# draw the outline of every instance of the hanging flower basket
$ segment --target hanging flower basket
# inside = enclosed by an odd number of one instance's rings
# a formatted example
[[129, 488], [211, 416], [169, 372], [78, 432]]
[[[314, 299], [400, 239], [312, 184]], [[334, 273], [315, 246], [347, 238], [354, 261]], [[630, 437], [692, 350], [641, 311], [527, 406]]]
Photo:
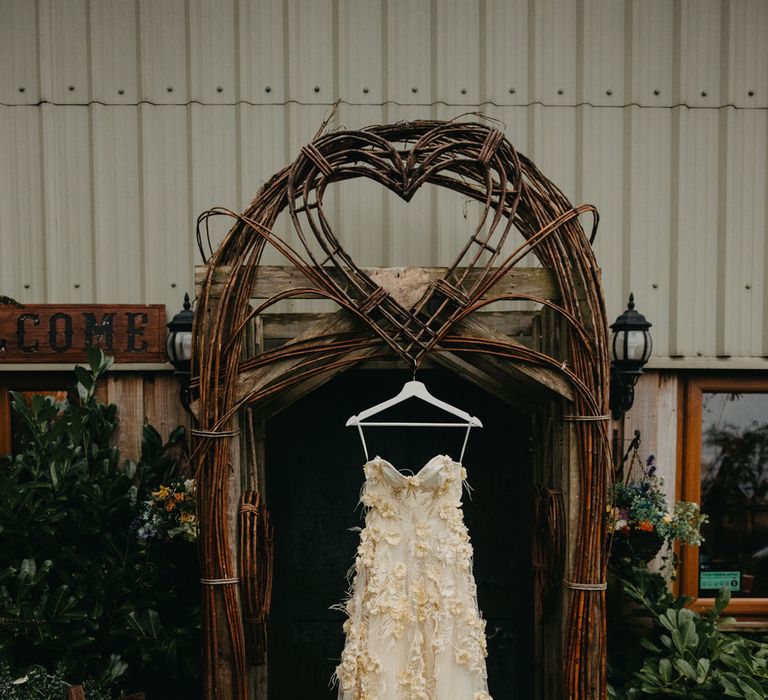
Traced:
[[659, 552], [665, 540], [657, 532], [638, 529], [628, 529], [628, 532], [617, 531], [614, 535], [612, 543], [610, 556], [611, 562], [615, 563], [622, 559], [629, 559], [635, 562], [649, 563]]
[[656, 473], [656, 465], [654, 455], [648, 457], [644, 469], [638, 455], [639, 439], [639, 434], [633, 443], [632, 456], [626, 478], [612, 485], [611, 500], [608, 507], [608, 526], [612, 533], [610, 563], [615, 565], [622, 560], [629, 560], [634, 564], [647, 564], [658, 554], [665, 542], [698, 545], [701, 541], [700, 527], [707, 519], [706, 515], [700, 513], [698, 504], [690, 502], [676, 502], [673, 508], [669, 508], [663, 488], [664, 482]]

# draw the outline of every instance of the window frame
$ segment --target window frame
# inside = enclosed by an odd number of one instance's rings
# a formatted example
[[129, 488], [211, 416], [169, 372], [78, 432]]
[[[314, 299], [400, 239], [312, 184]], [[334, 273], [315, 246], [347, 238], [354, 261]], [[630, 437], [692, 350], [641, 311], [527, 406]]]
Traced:
[[[768, 372], [755, 371], [747, 375], [722, 374], [692, 375], [685, 378], [682, 400], [682, 437], [680, 444], [678, 469], [679, 499], [701, 503], [701, 455], [703, 394], [725, 392], [750, 393], [768, 393]], [[682, 548], [679, 576], [680, 593], [687, 595], [694, 599], [688, 606], [697, 611], [710, 609], [714, 602], [714, 597], [699, 597], [699, 546], [687, 546]], [[725, 613], [743, 620], [759, 620], [765, 623], [768, 616], [768, 598], [732, 598]]]
[[11, 432], [12, 420], [11, 391], [31, 391], [51, 389], [60, 390], [69, 390], [75, 382], [72, 372], [50, 371], [15, 372], [0, 372], [0, 454], [4, 455], [10, 453], [12, 444], [12, 437]]

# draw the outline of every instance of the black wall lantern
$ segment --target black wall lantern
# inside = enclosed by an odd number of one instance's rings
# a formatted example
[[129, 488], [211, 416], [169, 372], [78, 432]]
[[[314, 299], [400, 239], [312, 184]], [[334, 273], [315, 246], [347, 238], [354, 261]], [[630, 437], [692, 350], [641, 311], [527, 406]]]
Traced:
[[170, 361], [173, 366], [181, 384], [180, 391], [180, 400], [185, 409], [189, 411], [189, 389], [191, 369], [193, 314], [188, 293], [185, 293], [183, 307], [167, 325], [168, 333], [166, 344], [167, 353]]
[[630, 293], [628, 307], [610, 327], [613, 331], [610, 397], [610, 406], [613, 418], [618, 421], [633, 404], [634, 398], [634, 386], [642, 373], [642, 369], [650, 357], [652, 349], [652, 340], [648, 329], [652, 326], [642, 314], [635, 310], [634, 295]]

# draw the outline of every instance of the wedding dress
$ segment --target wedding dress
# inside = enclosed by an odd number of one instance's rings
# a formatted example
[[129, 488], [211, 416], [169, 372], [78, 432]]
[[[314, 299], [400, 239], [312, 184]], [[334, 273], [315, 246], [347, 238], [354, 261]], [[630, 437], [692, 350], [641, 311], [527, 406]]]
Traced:
[[473, 552], [461, 509], [462, 485], [467, 476], [463, 466], [446, 455], [436, 455], [415, 474], [408, 477], [379, 456], [364, 465], [365, 480], [360, 499], [365, 509], [365, 520], [354, 565], [350, 570], [351, 584], [346, 602], [338, 607], [348, 614], [343, 626], [346, 637], [340, 661], [331, 680], [339, 683], [338, 700], [491, 700], [487, 687], [485, 621], [479, 613], [472, 567]]

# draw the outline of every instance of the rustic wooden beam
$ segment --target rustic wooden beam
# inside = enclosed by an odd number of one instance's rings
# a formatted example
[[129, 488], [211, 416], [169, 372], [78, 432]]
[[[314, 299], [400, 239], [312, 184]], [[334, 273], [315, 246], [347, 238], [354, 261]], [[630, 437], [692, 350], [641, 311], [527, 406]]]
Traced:
[[[259, 316], [263, 324], [263, 338], [266, 342], [268, 347], [274, 347], [283, 342], [287, 342], [304, 333], [311, 327], [328, 317], [328, 312], [290, 312], [286, 313], [264, 313]], [[532, 342], [533, 319], [537, 316], [539, 312], [533, 311], [487, 311], [476, 313], [476, 316], [490, 327], [506, 336], [511, 336], [526, 345], [530, 346]]]
[[[447, 267], [363, 267], [363, 271], [407, 307], [418, 301], [429, 286], [446, 275]], [[490, 296], [511, 293], [524, 293], [552, 300], [560, 299], [558, 289], [551, 271], [541, 268], [513, 268], [491, 289]], [[250, 297], [256, 299], [267, 299], [285, 290], [312, 286], [308, 279], [299, 269], [293, 267], [261, 265]], [[231, 266], [221, 266], [213, 271], [212, 284], [209, 292], [210, 296], [218, 296], [231, 276]], [[208, 273], [207, 266], [195, 266], [195, 285], [198, 290]], [[324, 268], [335, 281], [342, 282], [342, 276], [336, 269]], [[481, 272], [477, 270], [470, 270], [466, 284], [471, 285]], [[315, 298], [308, 295], [301, 295], [293, 298]], [[459, 268], [458, 273], [462, 274], [465, 268]]]
[[[468, 361], [483, 369], [492, 376], [499, 378], [507, 376], [514, 378], [521, 388], [527, 388], [530, 395], [528, 399], [538, 404], [553, 399], [565, 399], [572, 401], [574, 397], [572, 388], [568, 380], [555, 370], [522, 362], [517, 362], [490, 355], [477, 353], [472, 355], [467, 354]], [[500, 341], [506, 344], [525, 346], [500, 333], [477, 318], [470, 316], [459, 321], [452, 330], [452, 334], [483, 338]]]
[[[256, 409], [262, 417], [272, 414], [300, 398], [329, 380], [344, 369], [382, 350], [380, 346], [371, 346], [348, 352], [346, 359], [351, 361], [349, 365], [333, 368], [315, 375], [280, 392], [272, 398], [260, 402]], [[241, 400], [254, 392], [258, 391], [298, 366], [305, 359], [304, 357], [281, 359], [263, 367], [242, 371], [237, 378], [237, 400]], [[316, 339], [317, 344], [324, 344], [342, 335], [358, 328], [354, 318], [347, 312], [343, 310], [328, 315], [292, 341], [289, 345]]]

